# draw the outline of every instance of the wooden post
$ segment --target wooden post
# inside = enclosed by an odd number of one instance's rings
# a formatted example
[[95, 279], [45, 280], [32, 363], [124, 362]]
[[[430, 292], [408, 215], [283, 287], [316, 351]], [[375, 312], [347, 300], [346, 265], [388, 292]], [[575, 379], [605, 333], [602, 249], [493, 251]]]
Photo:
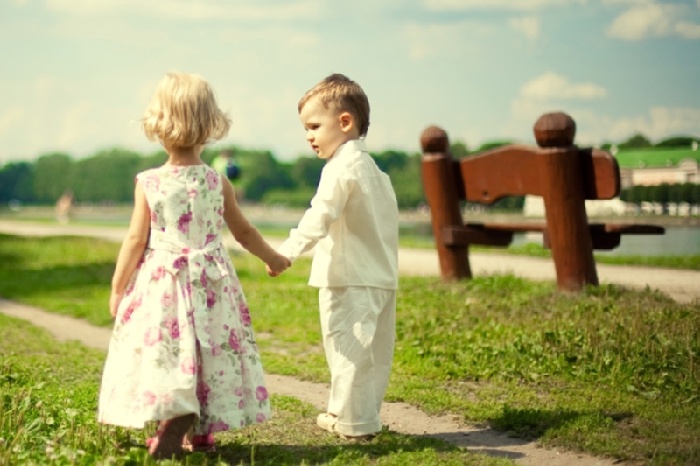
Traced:
[[423, 152], [422, 163], [422, 175], [425, 194], [430, 208], [432, 228], [439, 260], [441, 276], [444, 280], [453, 280], [463, 278], [471, 278], [472, 274], [468, 260], [468, 250], [467, 246], [453, 247], [447, 247], [444, 242], [443, 231], [445, 227], [454, 226], [463, 226], [463, 221], [460, 209], [460, 197], [458, 190], [462, 184], [458, 179], [458, 172], [455, 168], [455, 161], [449, 151], [449, 140], [446, 132], [438, 127], [432, 126], [425, 129], [421, 135], [420, 140]]
[[543, 197], [546, 213], [547, 234], [555, 265], [559, 289], [567, 291], [579, 291], [587, 284], [598, 285], [598, 279], [593, 256], [592, 243], [585, 208], [585, 197], [578, 148], [573, 145], [576, 127], [575, 123], [568, 114], [560, 113], [550, 113], [541, 116], [534, 125], [535, 138], [544, 156], [543, 169]]

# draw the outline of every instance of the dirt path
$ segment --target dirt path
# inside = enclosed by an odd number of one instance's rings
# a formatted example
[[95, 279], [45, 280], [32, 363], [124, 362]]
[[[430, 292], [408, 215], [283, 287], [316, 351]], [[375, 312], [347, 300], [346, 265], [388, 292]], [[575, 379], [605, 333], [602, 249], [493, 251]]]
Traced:
[[[588, 455], [540, 448], [536, 443], [515, 438], [511, 438], [504, 434], [490, 429], [461, 424], [456, 416], [447, 415], [439, 416], [430, 416], [410, 405], [403, 403], [385, 403], [382, 410], [382, 423], [395, 432], [418, 436], [423, 435], [437, 438], [471, 451], [511, 459], [520, 465], [533, 466], [611, 466], [618, 463], [610, 459], [593, 457]], [[20, 304], [0, 298], [0, 312], [13, 317], [26, 320], [39, 327], [46, 329], [58, 340], [77, 341], [89, 347], [105, 351], [108, 347], [111, 329], [92, 326], [84, 321], [44, 311], [37, 308]], [[325, 410], [328, 393], [328, 385], [301, 381], [290, 377], [278, 375], [266, 375], [266, 384], [271, 393], [291, 396], [314, 405], [321, 411]]]

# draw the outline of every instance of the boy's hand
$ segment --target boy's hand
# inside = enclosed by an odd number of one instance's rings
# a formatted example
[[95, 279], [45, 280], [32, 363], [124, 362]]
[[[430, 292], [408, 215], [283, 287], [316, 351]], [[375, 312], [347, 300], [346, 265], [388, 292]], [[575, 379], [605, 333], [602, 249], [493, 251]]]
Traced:
[[277, 254], [268, 262], [266, 266], [267, 272], [270, 277], [275, 277], [279, 276], [282, 272], [291, 266], [291, 261], [287, 257]]

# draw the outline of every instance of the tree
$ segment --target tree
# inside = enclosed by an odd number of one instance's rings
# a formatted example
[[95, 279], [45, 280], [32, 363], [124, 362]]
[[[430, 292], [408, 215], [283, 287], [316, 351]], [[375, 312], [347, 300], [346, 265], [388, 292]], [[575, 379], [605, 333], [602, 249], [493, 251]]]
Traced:
[[652, 147], [652, 143], [650, 141], [647, 137], [640, 133], [637, 133], [619, 145], [619, 148], [623, 149], [627, 149], [644, 148]]
[[30, 202], [35, 201], [33, 181], [34, 167], [28, 162], [9, 163], [0, 169], [0, 203], [6, 203], [12, 200], [18, 200], [24, 202]]
[[293, 164], [290, 169], [290, 176], [295, 185], [302, 188], [310, 188], [314, 189], [317, 187], [322, 169], [325, 164], [325, 160], [314, 157], [299, 157]]
[[132, 202], [135, 184], [135, 177], [139, 170], [139, 164], [142, 160], [141, 156], [137, 153], [119, 148], [113, 148], [108, 150], [101, 151], [91, 157], [77, 161], [73, 170], [72, 189], [78, 201], [99, 202], [109, 201], [114, 202]]
[[504, 140], [500, 141], [493, 141], [482, 143], [477, 152], [481, 152], [497, 148], [503, 146], [507, 145], [512, 144], [512, 141]]
[[72, 176], [73, 162], [70, 156], [65, 153], [54, 152], [40, 156], [34, 164], [34, 177], [33, 179], [35, 199], [39, 202], [48, 203], [53, 203], [67, 190], [72, 188], [70, 185]]
[[458, 140], [450, 145], [450, 152], [454, 158], [460, 158], [469, 155], [469, 151], [467, 146], [465, 142]]
[[392, 171], [403, 169], [406, 165], [407, 161], [407, 155], [404, 151], [390, 150], [371, 154], [380, 169], [385, 172], [388, 173]]
[[700, 141], [700, 137], [682, 136], [675, 136], [664, 139], [655, 145], [655, 147], [681, 148], [690, 148], [694, 141]]

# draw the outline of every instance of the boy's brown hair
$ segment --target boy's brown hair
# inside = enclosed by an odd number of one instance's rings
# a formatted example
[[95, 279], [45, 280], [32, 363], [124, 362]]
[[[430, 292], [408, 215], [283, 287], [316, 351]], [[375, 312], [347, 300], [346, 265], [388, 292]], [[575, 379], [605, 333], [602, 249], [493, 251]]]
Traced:
[[298, 104], [299, 114], [307, 102], [314, 97], [318, 97], [322, 105], [327, 109], [340, 112], [348, 112], [352, 115], [359, 130], [359, 136], [366, 136], [368, 131], [370, 110], [368, 99], [362, 88], [358, 84], [342, 74], [331, 74], [308, 91], [307, 91]]

